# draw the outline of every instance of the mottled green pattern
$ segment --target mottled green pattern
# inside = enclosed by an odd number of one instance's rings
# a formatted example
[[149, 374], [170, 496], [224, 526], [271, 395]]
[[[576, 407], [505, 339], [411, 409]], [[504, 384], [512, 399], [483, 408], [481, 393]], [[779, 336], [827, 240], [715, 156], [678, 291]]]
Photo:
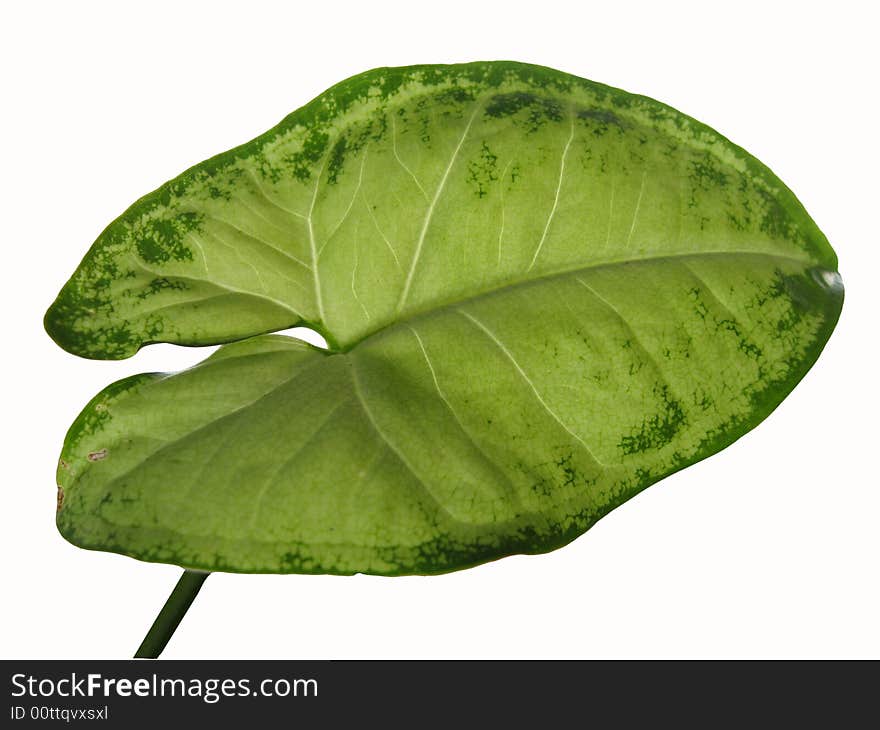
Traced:
[[[87, 357], [126, 358], [147, 342], [212, 343], [233, 341], [196, 368], [173, 376], [141, 375], [112, 385], [89, 405], [68, 433], [58, 474], [64, 501], [57, 520], [64, 535], [74, 543], [197, 568], [260, 572], [401, 573], [449, 571], [515, 552], [542, 552], [566, 543], [645, 486], [724, 447], [766, 417], [816, 360], [839, 315], [843, 292], [832, 249], [789, 190], [760, 163], [700, 123], [653, 101], [540, 67], [509, 63], [371, 70], [332, 89], [256, 140], [195, 167], [138, 202], [105, 230], [46, 316], [47, 329], [63, 347]], [[282, 336], [252, 336], [304, 322], [323, 332], [332, 348], [327, 353]]]

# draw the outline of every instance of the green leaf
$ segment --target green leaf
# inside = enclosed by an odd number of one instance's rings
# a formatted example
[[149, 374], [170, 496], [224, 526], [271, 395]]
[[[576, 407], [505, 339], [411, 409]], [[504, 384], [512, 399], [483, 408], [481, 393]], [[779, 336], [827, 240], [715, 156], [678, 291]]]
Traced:
[[[151, 341], [197, 344], [231, 342], [195, 368], [173, 375], [138, 375], [110, 386], [89, 404], [68, 432], [59, 469], [59, 529], [76, 544], [204, 570], [394, 574], [443, 572], [517, 552], [544, 552], [568, 542], [644, 487], [725, 447], [768, 415], [813, 365], [839, 317], [843, 294], [834, 251], [790, 191], [763, 165], [714, 131], [660, 103], [545, 68], [499, 62], [373, 70], [338, 84], [258, 139], [192, 168], [136, 203], [104, 231], [46, 315], [47, 331], [69, 351], [92, 358], [126, 358]], [[303, 324], [317, 328], [332, 346], [326, 351], [267, 332]]]

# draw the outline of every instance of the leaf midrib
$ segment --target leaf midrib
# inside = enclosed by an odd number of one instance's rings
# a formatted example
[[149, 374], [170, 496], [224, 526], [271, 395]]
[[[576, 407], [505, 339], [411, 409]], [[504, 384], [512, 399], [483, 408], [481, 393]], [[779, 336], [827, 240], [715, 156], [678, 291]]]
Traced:
[[[428, 307], [413, 311], [402, 317], [397, 318], [368, 332], [348, 345], [327, 350], [332, 354], [345, 354], [352, 351], [359, 345], [396, 327], [448, 309], [453, 309], [481, 299], [490, 297], [500, 292], [530, 286], [544, 281], [575, 274], [623, 266], [630, 264], [658, 263], [692, 259], [701, 259], [721, 257], [746, 258], [752, 257], [794, 263], [807, 267], [822, 267], [822, 264], [812, 259], [780, 254], [742, 250], [690, 252], [678, 254], [670, 254], [596, 263], [553, 271], [539, 276], [501, 284], [495, 287], [486, 288], [475, 294], [432, 304]], [[328, 338], [323, 330], [319, 332], [328, 340], [339, 341], [334, 337]]]

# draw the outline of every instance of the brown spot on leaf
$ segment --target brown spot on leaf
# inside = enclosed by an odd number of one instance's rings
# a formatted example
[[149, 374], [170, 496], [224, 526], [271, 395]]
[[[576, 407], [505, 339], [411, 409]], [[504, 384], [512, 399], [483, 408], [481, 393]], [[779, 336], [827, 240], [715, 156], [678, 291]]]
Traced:
[[88, 460], [93, 462], [101, 460], [107, 457], [107, 449], [105, 448], [97, 451], [91, 452], [87, 455]]
[[61, 469], [65, 470], [69, 470], [69, 464], [63, 459], [59, 459], [59, 465]]
[[56, 512], [60, 512], [63, 506], [64, 500], [64, 491], [61, 485], [57, 485], [57, 493]]

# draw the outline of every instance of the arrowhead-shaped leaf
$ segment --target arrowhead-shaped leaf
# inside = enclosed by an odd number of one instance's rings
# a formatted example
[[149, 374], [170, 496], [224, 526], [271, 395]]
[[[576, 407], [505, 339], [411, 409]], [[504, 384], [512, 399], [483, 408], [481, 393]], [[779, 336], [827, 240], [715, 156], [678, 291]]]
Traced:
[[[768, 415], [812, 366], [836, 322], [844, 296], [832, 248], [789, 190], [763, 165], [712, 130], [662, 104], [548, 69], [506, 62], [375, 70], [337, 85], [254, 141], [200, 164], [140, 200], [103, 232], [45, 317], [48, 331], [64, 348], [91, 358], [126, 358], [147, 342], [229, 343], [197, 367], [176, 375], [138, 375], [110, 386], [89, 404], [69, 431], [59, 468], [61, 532], [77, 544], [206, 570], [403, 574], [454, 570], [515, 552], [543, 552], [564, 544], [646, 486], [725, 447]], [[327, 352], [283, 336], [259, 334], [300, 324], [314, 326], [332, 345]]]

